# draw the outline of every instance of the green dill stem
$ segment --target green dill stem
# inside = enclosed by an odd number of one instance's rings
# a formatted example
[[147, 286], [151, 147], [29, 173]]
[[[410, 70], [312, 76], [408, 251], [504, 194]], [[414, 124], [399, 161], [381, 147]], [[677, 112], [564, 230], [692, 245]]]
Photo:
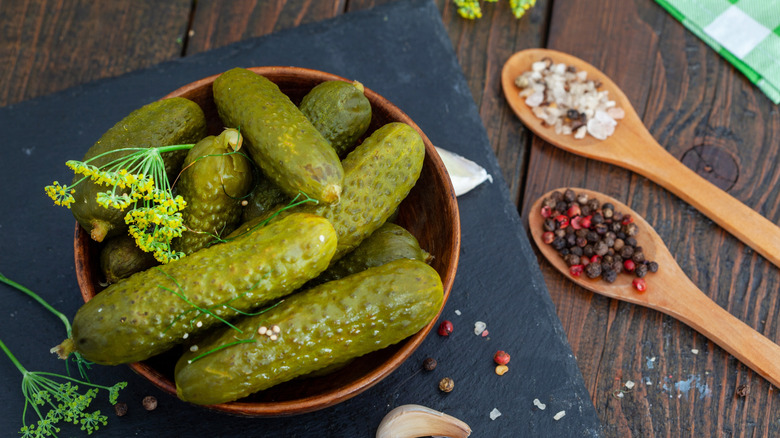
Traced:
[[6, 346], [2, 341], [0, 338], [0, 347], [19, 370], [22, 374], [26, 374], [28, 372], [24, 367], [16, 358]]
[[55, 309], [38, 295], [29, 289], [18, 283], [17, 283], [0, 273], [0, 281], [21, 291], [32, 298], [60, 319], [66, 327], [68, 337], [71, 335], [71, 325], [67, 317], [62, 313]]

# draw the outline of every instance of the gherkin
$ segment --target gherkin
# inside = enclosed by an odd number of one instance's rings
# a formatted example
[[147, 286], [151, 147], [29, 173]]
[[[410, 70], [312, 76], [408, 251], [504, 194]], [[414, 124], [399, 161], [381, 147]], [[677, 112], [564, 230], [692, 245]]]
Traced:
[[206, 248], [168, 264], [143, 271], [106, 288], [81, 307], [73, 319], [72, 336], [56, 348], [62, 358], [77, 350], [86, 359], [96, 363], [110, 365], [140, 361], [160, 353], [215, 324], [223, 324], [241, 314], [254, 311], [293, 291], [326, 269], [336, 249], [336, 234], [328, 220], [309, 214], [295, 214], [253, 230], [243, 238]]
[[207, 246], [233, 230], [241, 220], [241, 200], [247, 195], [252, 183], [252, 169], [250, 161], [242, 154], [236, 152], [241, 148], [242, 138], [239, 132], [233, 129], [226, 129], [219, 135], [206, 137], [195, 145], [186, 156], [177, 186], [178, 193], [188, 203], [182, 214], [186, 230], [173, 243], [174, 250], [189, 254]]
[[[278, 216], [282, 216], [296, 212], [308, 212], [327, 218], [333, 225], [338, 235], [338, 248], [333, 260], [336, 261], [359, 245], [368, 236], [385, 223], [394, 212], [415, 184], [421, 172], [425, 154], [424, 142], [418, 132], [409, 125], [399, 122], [391, 122], [377, 129], [347, 156], [342, 163], [345, 171], [344, 186], [340, 202], [336, 204], [317, 204], [307, 203], [282, 211]], [[244, 223], [231, 234], [232, 237], [240, 236], [256, 224], [266, 219], [269, 213]]]
[[106, 239], [103, 247], [100, 252], [100, 264], [105, 280], [109, 284], [115, 283], [120, 280], [159, 264], [152, 254], [144, 251], [138, 247], [134, 238], [128, 234], [122, 234]]
[[366, 131], [370, 125], [372, 113], [371, 105], [364, 93], [364, 87], [359, 81], [349, 82], [334, 80], [320, 83], [306, 94], [299, 105], [300, 109], [316, 128], [329, 142], [339, 156], [343, 158]]
[[[179, 359], [174, 371], [178, 396], [183, 400], [197, 404], [217, 404], [235, 400], [297, 377], [395, 344], [419, 331], [437, 315], [443, 300], [443, 289], [440, 277], [434, 269], [421, 261], [401, 259], [295, 294], [263, 314], [242, 318], [235, 323], [245, 334], [236, 336], [233, 330], [221, 328], [195, 343], [198, 349], [192, 348]], [[277, 326], [274, 336], [260, 335], [263, 326], [267, 330]]]
[[419, 246], [419, 241], [408, 231], [395, 223], [387, 222], [365, 239], [353, 250], [337, 261], [319, 276], [307, 283], [304, 287], [309, 287], [342, 278], [370, 268], [382, 265], [395, 260], [404, 258], [418, 260], [428, 263], [432, 256]]
[[[196, 103], [182, 97], [176, 97], [157, 101], [146, 105], [132, 112], [104, 133], [96, 143], [88, 149], [82, 161], [91, 159], [109, 151], [117, 151], [92, 160], [89, 164], [101, 167], [113, 161], [129, 155], [132, 151], [118, 151], [125, 148], [144, 148], [195, 143], [206, 135], [206, 122], [204, 113]], [[97, 194], [106, 190], [106, 187], [86, 179], [74, 187], [74, 202], [71, 206], [71, 211], [78, 222], [90, 235], [92, 239], [99, 242], [108, 237], [120, 234], [128, 229], [123, 218], [128, 211], [111, 208], [104, 208], [97, 203]], [[187, 151], [182, 150], [163, 154], [166, 172], [170, 178], [178, 172]], [[80, 180], [82, 176], [76, 175], [74, 182]]]
[[301, 191], [323, 203], [334, 203], [339, 201], [343, 183], [343, 169], [336, 153], [327, 141], [289, 98], [271, 80], [246, 69], [234, 68], [218, 76], [213, 84], [213, 93], [219, 116], [228, 127], [239, 128], [246, 141], [249, 154], [267, 177], [273, 181], [290, 196], [295, 196]]

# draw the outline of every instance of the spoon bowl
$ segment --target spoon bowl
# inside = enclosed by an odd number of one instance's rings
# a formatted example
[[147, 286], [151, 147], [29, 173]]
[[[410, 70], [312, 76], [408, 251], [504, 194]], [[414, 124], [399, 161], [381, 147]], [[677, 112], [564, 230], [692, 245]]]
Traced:
[[[548, 143], [571, 153], [625, 168], [641, 175], [658, 184], [688, 203], [774, 264], [780, 268], [780, 254], [776, 250], [780, 245], [780, 228], [749, 207], [692, 171], [664, 149], [649, 132], [625, 95], [609, 77], [588, 63], [574, 56], [548, 49], [528, 49], [516, 53], [507, 60], [502, 70], [502, 85], [504, 94], [509, 105], [525, 126]], [[578, 140], [572, 135], [556, 134], [554, 128], [544, 125], [519, 94], [520, 89], [514, 83], [517, 76], [531, 69], [532, 64], [545, 58], [574, 67], [579, 71], [586, 71], [589, 79], [601, 82], [601, 89], [607, 91], [609, 98], [625, 111], [625, 117], [617, 123], [614, 133], [603, 141], [589, 136]]]
[[544, 218], [541, 213], [542, 203], [555, 189], [542, 196], [531, 206], [528, 216], [529, 232], [542, 255], [563, 275], [583, 288], [605, 296], [654, 309], [677, 319], [704, 335], [776, 386], [780, 386], [780, 347], [722, 308], [699, 289], [687, 276], [678, 264], [661, 238], [647, 221], [626, 205], [615, 199], [598, 192], [577, 188], [571, 188], [577, 193], [585, 193], [590, 198], [596, 198], [602, 203], [611, 202], [617, 211], [631, 215], [640, 230], [636, 238], [644, 253], [647, 260], [657, 261], [659, 267], [658, 272], [646, 275], [647, 290], [641, 293], [632, 286], [634, 275], [620, 274], [615, 282], [609, 283], [600, 278], [591, 279], [584, 275], [575, 277], [570, 274], [568, 265], [553, 247], [542, 240]]

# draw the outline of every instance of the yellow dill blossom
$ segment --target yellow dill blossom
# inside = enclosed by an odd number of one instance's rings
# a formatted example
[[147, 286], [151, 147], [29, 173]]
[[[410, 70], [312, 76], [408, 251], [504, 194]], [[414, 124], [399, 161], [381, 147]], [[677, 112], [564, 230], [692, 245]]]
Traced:
[[54, 181], [51, 185], [45, 186], [45, 192], [50, 198], [54, 200], [55, 205], [62, 206], [69, 208], [71, 204], [75, 201], [72, 195], [75, 190], [70, 187], [66, 185], [60, 185], [59, 181]]
[[[474, 20], [482, 17], [482, 11], [480, 5], [479, 0], [453, 0], [453, 2], [457, 7], [457, 13], [464, 18]], [[518, 19], [524, 15], [526, 11], [535, 5], [536, 0], [510, 0], [510, 7], [514, 16]], [[483, 1], [494, 3], [499, 0], [485, 0]]]
[[[125, 221], [130, 227], [130, 233], [140, 248], [153, 254], [156, 259], [164, 263], [180, 258], [183, 254], [171, 250], [171, 240], [180, 236], [185, 229], [180, 211], [186, 207], [186, 203], [181, 196], [173, 196], [161, 154], [178, 150], [192, 149], [193, 144], [143, 148], [127, 148], [107, 152], [85, 161], [70, 160], [65, 163], [77, 175], [83, 176], [70, 186], [62, 186], [57, 182], [45, 187], [45, 192], [58, 205], [68, 207], [75, 201], [73, 195], [75, 186], [84, 181], [88, 180], [107, 187], [106, 191], [98, 193], [95, 201], [104, 208], [123, 210], [129, 209], [125, 215]], [[93, 166], [90, 161], [119, 151], [131, 153], [123, 157], [110, 162], [100, 167]]]

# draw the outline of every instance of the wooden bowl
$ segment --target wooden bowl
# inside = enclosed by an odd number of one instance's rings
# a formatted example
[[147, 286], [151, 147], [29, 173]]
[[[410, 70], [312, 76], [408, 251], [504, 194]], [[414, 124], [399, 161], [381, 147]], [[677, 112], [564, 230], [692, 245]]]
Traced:
[[[403, 121], [418, 130], [425, 142], [426, 154], [420, 178], [400, 207], [397, 223], [411, 232], [423, 248], [434, 256], [431, 264], [441, 276], [444, 288], [444, 304], [450, 294], [459, 258], [460, 228], [456, 197], [444, 165], [427, 137], [407, 115], [386, 99], [366, 87], [365, 93], [372, 106], [372, 122], [367, 134], [389, 122]], [[413, 353], [433, 327], [438, 318], [434, 319], [416, 334], [397, 344], [356, 359], [347, 367], [323, 377], [298, 378], [234, 402], [206, 406], [212, 409], [232, 414], [248, 416], [282, 416], [298, 414], [322, 409], [348, 399], [370, 388], [392, 372]], [[85, 303], [101, 291], [99, 259], [100, 244], [91, 240], [88, 234], [76, 223], [74, 248], [77, 279]], [[275, 83], [296, 103], [316, 84], [329, 80], [348, 80], [335, 75], [315, 70], [292, 67], [256, 67], [251, 70], [266, 77]], [[172, 372], [181, 352], [178, 347], [169, 352], [128, 366], [167, 393], [177, 395]], [[180, 88], [164, 97], [181, 96], [194, 101], [202, 107], [209, 124], [209, 133], [216, 135], [223, 129], [212, 96], [212, 83], [218, 75], [213, 75]]]

